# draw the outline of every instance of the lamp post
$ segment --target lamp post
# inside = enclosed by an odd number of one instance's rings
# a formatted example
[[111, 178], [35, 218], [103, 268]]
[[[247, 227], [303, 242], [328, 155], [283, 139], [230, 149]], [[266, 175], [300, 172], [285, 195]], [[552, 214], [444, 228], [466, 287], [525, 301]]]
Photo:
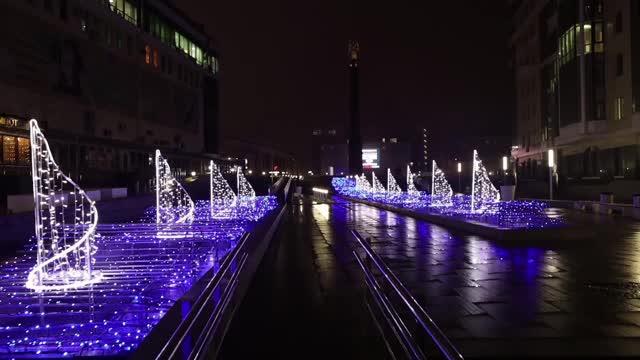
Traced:
[[549, 177], [549, 199], [553, 201], [553, 174], [555, 163], [554, 154], [554, 150], [549, 148], [548, 153], [548, 157]]
[[461, 194], [462, 193], [461, 188], [461, 176], [462, 166], [461, 162], [458, 162], [457, 166], [458, 178], [458, 190]]
[[508, 164], [508, 160], [507, 156], [503, 156], [502, 159], [503, 180], [503, 184], [506, 185], [507, 185], [507, 176]]

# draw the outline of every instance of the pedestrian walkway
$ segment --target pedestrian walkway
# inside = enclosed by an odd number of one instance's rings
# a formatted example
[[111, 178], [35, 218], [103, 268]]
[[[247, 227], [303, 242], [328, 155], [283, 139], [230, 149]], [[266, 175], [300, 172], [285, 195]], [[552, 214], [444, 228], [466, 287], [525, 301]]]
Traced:
[[385, 359], [387, 354], [382, 340], [366, 308], [358, 285], [351, 281], [334, 254], [340, 250], [333, 247], [333, 239], [327, 239], [321, 232], [313, 216], [315, 206], [327, 205], [294, 205], [288, 211], [260, 265], [253, 281], [231, 324], [220, 353], [221, 359], [249, 359], [254, 358], [279, 359]]

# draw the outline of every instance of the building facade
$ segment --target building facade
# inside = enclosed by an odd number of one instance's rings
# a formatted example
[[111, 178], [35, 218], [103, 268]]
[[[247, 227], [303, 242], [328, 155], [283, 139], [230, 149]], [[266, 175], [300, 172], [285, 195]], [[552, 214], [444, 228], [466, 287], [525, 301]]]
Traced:
[[554, 148], [558, 158], [557, 169], [560, 185], [602, 185], [617, 180], [636, 180], [639, 176], [640, 113], [637, 107], [640, 91], [640, 2], [633, 0], [523, 0], [509, 1], [512, 11], [512, 32], [509, 42], [515, 74], [516, 108], [512, 155], [521, 178], [541, 178], [547, 174], [547, 151]]
[[28, 191], [30, 182], [28, 120], [36, 117], [49, 140], [55, 157], [63, 169], [84, 186], [132, 186], [133, 179], [142, 179], [150, 167], [149, 154], [158, 147], [165, 153], [179, 172], [204, 171], [209, 159], [218, 151], [218, 58], [211, 41], [201, 26], [192, 22], [169, 2], [161, 0], [25, 0], [0, 3], [0, 87], [0, 126], [1, 142], [0, 167], [2, 182], [8, 192]]

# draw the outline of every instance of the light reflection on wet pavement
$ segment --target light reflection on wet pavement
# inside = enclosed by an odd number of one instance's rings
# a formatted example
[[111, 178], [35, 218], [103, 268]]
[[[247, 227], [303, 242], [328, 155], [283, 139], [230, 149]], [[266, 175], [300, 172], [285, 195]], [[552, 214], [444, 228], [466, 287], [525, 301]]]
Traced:
[[640, 223], [606, 217], [572, 213], [563, 214], [570, 222], [582, 227], [589, 226], [595, 234], [593, 239], [563, 241], [550, 239], [537, 246], [498, 243], [476, 236], [453, 232], [439, 226], [362, 204], [340, 201], [334, 204], [318, 204], [313, 206], [314, 218], [328, 242], [351, 241], [348, 228], [357, 229], [363, 236], [372, 238], [372, 247], [388, 264], [465, 356], [640, 356]]

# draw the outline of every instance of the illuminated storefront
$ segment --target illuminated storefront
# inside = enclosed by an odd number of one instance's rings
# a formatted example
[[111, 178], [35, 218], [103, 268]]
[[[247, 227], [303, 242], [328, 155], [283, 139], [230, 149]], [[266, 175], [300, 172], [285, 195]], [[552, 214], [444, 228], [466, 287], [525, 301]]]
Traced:
[[28, 129], [28, 121], [8, 116], [0, 116], [0, 166], [6, 167], [9, 166], [18, 166], [27, 168], [30, 163], [30, 143]]

